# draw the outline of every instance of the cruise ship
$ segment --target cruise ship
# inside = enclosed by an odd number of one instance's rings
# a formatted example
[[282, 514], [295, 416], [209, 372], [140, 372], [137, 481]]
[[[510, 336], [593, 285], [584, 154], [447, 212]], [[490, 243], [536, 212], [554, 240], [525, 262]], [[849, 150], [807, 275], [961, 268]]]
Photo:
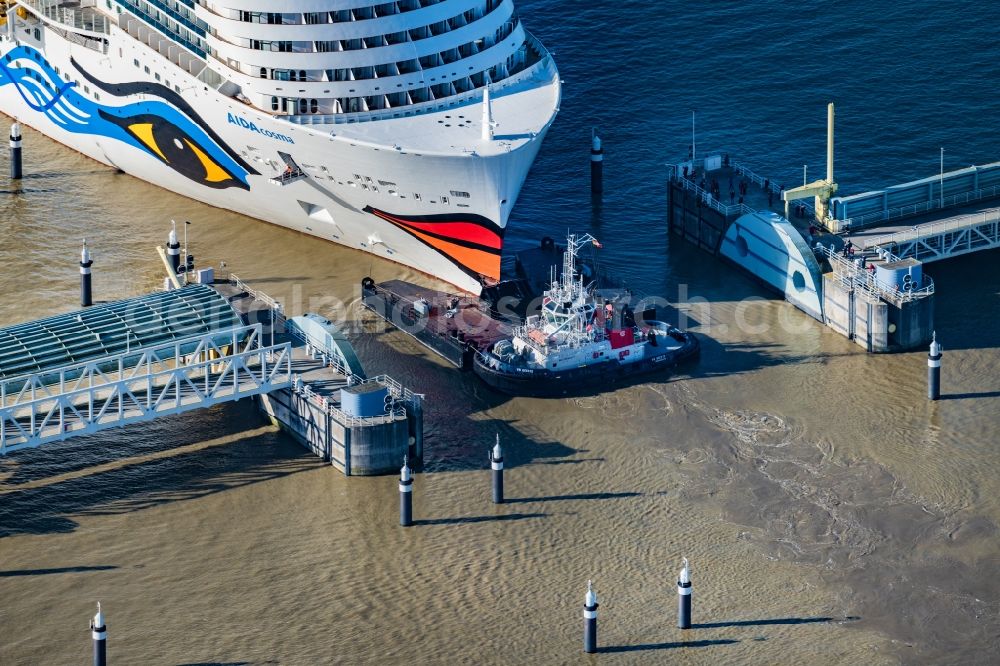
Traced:
[[551, 55], [522, 25], [512, 0], [0, 0], [0, 111], [99, 162], [188, 197], [335, 242], [417, 269], [475, 294], [499, 277], [502, 243], [507, 220], [560, 102], [560, 79]]

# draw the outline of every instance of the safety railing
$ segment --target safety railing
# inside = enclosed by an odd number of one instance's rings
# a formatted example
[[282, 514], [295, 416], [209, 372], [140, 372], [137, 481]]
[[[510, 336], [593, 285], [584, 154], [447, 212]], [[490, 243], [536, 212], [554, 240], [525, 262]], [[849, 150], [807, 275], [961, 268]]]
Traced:
[[834, 220], [842, 231], [858, 230], [879, 222], [912, 217], [933, 211], [1000, 197], [1000, 186], [994, 186], [987, 188], [983, 188], [969, 192], [946, 196], [942, 199], [938, 199], [874, 212], [855, 217]]
[[883, 299], [894, 303], [919, 299], [932, 295], [935, 290], [933, 280], [926, 275], [922, 276], [922, 287], [914, 288], [912, 282], [904, 282], [903, 288], [883, 282], [877, 279], [875, 273], [866, 269], [863, 260], [845, 257], [829, 247], [817, 243], [815, 247], [816, 252], [822, 254], [828, 260], [834, 273], [845, 287], [859, 289], [874, 297]]
[[291, 384], [291, 346], [287, 343], [265, 346], [261, 338], [262, 326], [255, 324], [195, 336], [131, 352], [66, 366], [41, 373], [9, 378], [0, 383], [0, 454], [141, 421], [201, 408], [286, 387]]
[[991, 224], [991, 219], [994, 224], [1000, 219], [1000, 208], [995, 208], [983, 212], [965, 215], [947, 220], [920, 225], [916, 225], [910, 229], [900, 231], [875, 237], [868, 242], [868, 246], [886, 246], [897, 245], [950, 232], [961, 231], [971, 228]]
[[703, 203], [723, 214], [725, 217], [734, 216], [738, 217], [744, 214], [757, 212], [745, 204], [738, 203], [731, 205], [726, 205], [716, 199], [712, 194], [705, 190], [695, 183], [689, 178], [675, 178], [676, 181], [681, 183], [684, 188], [693, 191]]

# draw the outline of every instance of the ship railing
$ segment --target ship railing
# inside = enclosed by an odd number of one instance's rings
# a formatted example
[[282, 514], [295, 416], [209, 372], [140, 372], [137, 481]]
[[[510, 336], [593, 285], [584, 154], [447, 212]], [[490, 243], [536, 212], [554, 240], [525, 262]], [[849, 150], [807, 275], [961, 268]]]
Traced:
[[[343, 124], [373, 121], [382, 119], [417, 115], [450, 109], [463, 105], [472, 100], [482, 99], [483, 89], [477, 88], [465, 92], [450, 96], [441, 100], [435, 100], [385, 109], [329, 114], [290, 114], [280, 117], [292, 123], [303, 125]], [[519, 85], [535, 76], [538, 70], [547, 66], [544, 59], [518, 73], [494, 83], [490, 84], [491, 95], [503, 90]]]
[[96, 39], [100, 35], [107, 35], [110, 31], [110, 22], [106, 16], [90, 7], [83, 6], [81, 0], [19, 0], [19, 4], [27, 10], [40, 18], [48, 19], [47, 24], [58, 24], [52, 27], [69, 28], [94, 34]]
[[270, 179], [273, 184], [283, 186], [308, 177], [305, 171], [300, 168], [294, 168], [284, 172]]

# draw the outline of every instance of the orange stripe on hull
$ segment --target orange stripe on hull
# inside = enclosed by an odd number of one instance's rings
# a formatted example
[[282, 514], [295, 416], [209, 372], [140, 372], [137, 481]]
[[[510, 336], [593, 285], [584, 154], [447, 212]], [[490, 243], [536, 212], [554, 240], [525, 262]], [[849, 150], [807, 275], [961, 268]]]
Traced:
[[496, 280], [500, 279], [500, 255], [485, 251], [465, 247], [438, 239], [411, 228], [406, 230], [424, 242], [463, 266], [479, 274]]

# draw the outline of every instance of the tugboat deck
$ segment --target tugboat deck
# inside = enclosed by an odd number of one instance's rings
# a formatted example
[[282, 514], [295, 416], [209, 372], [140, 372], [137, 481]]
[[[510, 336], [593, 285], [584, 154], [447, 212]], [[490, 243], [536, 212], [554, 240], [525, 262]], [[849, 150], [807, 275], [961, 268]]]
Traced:
[[391, 324], [410, 335], [457, 367], [467, 367], [471, 359], [470, 350], [485, 350], [499, 340], [510, 337], [512, 328], [510, 324], [484, 311], [480, 299], [466, 295], [448, 293], [399, 280], [391, 280], [376, 284], [362, 284], [362, 304]]

